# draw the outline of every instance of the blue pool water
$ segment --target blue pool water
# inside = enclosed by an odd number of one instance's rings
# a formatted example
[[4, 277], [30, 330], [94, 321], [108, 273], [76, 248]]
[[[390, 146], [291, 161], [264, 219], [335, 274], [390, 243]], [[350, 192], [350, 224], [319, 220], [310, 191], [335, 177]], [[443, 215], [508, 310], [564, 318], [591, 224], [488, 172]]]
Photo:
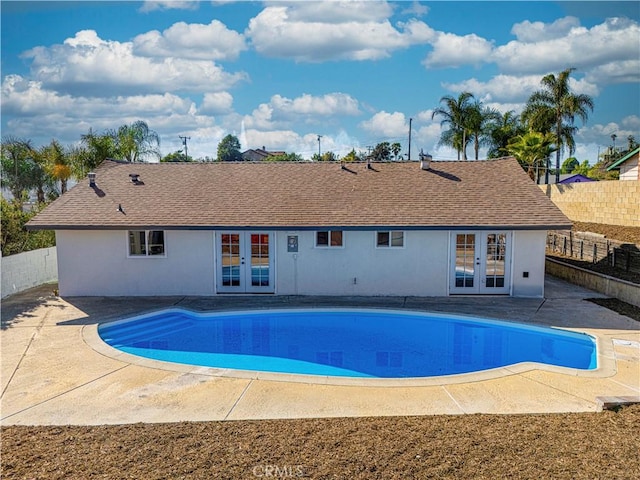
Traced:
[[104, 341], [115, 348], [134, 355], [171, 362], [212, 367], [286, 373], [355, 377], [392, 378], [427, 377], [473, 372], [525, 362], [534, 362], [586, 370], [596, 368], [596, 345], [589, 335], [548, 328], [452, 315], [365, 309], [323, 309], [271, 310], [201, 314], [178, 309], [171, 309], [100, 326], [98, 332]]

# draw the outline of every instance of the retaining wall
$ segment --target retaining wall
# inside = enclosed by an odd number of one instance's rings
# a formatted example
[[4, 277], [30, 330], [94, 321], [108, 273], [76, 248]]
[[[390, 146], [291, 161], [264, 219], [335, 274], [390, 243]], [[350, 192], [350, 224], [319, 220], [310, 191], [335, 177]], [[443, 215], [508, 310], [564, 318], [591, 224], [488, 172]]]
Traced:
[[56, 246], [22, 253], [5, 257], [2, 257], [0, 266], [1, 274], [1, 298], [45, 283], [54, 282], [58, 279]]
[[640, 227], [640, 182], [611, 180], [613, 181], [605, 181], [563, 184], [539, 185], [541, 189], [560, 209], [566, 215], [573, 221], [614, 225]]
[[601, 293], [606, 295], [640, 307], [640, 285], [625, 281], [560, 262], [547, 258], [546, 261], [546, 273], [565, 280], [569, 282]]

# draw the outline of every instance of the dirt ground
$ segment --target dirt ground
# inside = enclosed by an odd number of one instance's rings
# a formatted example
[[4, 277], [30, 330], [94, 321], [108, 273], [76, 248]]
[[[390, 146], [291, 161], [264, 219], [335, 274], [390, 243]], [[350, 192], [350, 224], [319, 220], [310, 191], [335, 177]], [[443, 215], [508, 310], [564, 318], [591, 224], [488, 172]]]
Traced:
[[606, 236], [606, 238], [623, 242], [635, 244], [640, 247], [640, 227], [632, 227], [580, 222], [574, 222], [572, 230], [575, 231], [598, 233]]
[[640, 404], [613, 412], [570, 414], [521, 415], [484, 415], [248, 421], [83, 427], [2, 427], [2, 479], [168, 479], [206, 479], [299, 478], [328, 479], [398, 479], [427, 478], [450, 479], [636, 479], [640, 470]]

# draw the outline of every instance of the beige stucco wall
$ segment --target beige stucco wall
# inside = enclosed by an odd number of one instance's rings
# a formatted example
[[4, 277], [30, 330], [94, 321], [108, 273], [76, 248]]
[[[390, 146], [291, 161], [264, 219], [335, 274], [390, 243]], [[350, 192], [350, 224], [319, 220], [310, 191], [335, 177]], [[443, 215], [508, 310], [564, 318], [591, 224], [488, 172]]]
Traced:
[[619, 181], [615, 180], [583, 183], [539, 185], [543, 192], [573, 221], [640, 227], [640, 182]]

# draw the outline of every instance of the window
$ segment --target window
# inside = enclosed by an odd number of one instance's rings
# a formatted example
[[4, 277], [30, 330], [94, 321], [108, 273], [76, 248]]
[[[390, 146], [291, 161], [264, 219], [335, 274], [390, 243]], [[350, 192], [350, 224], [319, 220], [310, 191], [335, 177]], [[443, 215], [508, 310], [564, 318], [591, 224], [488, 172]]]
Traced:
[[150, 230], [146, 231], [129, 231], [129, 256], [165, 256], [165, 250], [164, 231]]
[[404, 231], [381, 231], [377, 232], [377, 236], [376, 247], [404, 247]]
[[317, 231], [316, 234], [316, 247], [343, 247], [343, 231]]

